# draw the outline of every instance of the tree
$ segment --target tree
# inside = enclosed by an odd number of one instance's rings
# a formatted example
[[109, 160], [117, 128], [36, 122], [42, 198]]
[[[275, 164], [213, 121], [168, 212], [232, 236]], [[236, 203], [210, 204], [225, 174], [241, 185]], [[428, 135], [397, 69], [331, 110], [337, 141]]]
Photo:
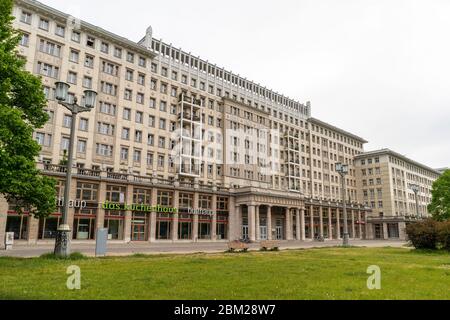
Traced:
[[12, 24], [14, 17], [12, 16], [13, 0], [0, 0], [0, 7], [0, 192], [9, 202], [17, 204], [17, 211], [21, 214], [23, 207], [36, 217], [45, 217], [54, 212], [56, 207], [55, 180], [42, 175], [36, 167], [36, 159], [39, 155], [40, 147], [37, 142], [33, 140], [33, 132], [37, 129], [43, 127], [48, 120], [48, 116], [44, 109], [47, 102], [43, 92], [41, 79], [24, 70], [25, 61], [18, 56], [16, 49], [22, 34], [13, 29]]
[[433, 214], [433, 219], [440, 221], [446, 221], [450, 220], [450, 170], [448, 170], [443, 173], [439, 179], [434, 182], [432, 190], [432, 201], [428, 208], [429, 212]]

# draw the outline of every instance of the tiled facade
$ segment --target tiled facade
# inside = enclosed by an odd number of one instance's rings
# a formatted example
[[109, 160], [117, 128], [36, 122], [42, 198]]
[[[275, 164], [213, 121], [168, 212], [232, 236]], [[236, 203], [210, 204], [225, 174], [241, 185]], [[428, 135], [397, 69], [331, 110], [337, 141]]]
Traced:
[[[135, 43], [37, 2], [29, 0], [16, 0], [14, 26], [24, 34], [17, 53], [27, 59], [26, 69], [41, 76], [47, 96], [50, 119], [46, 126], [34, 134], [42, 149], [39, 165], [44, 173], [57, 178], [60, 183], [58, 194], [62, 197], [65, 168], [58, 165], [64, 158], [68, 146], [71, 120], [71, 114], [54, 100], [55, 81], [70, 83], [70, 99], [78, 97], [80, 101], [85, 89], [98, 91], [97, 106], [92, 112], [78, 115], [76, 138], [76, 163], [71, 200], [84, 209], [70, 208], [70, 218], [74, 240], [93, 240], [96, 227], [108, 227], [111, 241], [210, 241], [231, 240], [247, 237], [252, 240], [271, 239], [311, 239], [321, 234], [327, 238], [341, 238], [343, 230], [340, 178], [335, 169], [335, 162], [347, 163], [351, 169], [345, 181], [348, 187], [350, 232], [353, 238], [365, 238], [368, 214], [358, 183], [358, 171], [354, 165], [354, 157], [364, 153], [364, 139], [311, 117], [311, 103], [300, 103], [154, 38], [150, 27], [140, 43]], [[16, 238], [33, 242], [53, 239], [60, 214], [56, 213], [48, 219], [39, 221], [26, 217], [17, 217], [11, 204], [7, 214], [2, 210], [1, 223], [8, 217], [7, 230], [16, 232]], [[158, 212], [130, 206], [117, 210], [109, 210], [104, 202], [125, 205], [137, 204], [166, 209], [175, 208], [177, 212]], [[191, 214], [198, 209], [207, 210], [202, 214]]]

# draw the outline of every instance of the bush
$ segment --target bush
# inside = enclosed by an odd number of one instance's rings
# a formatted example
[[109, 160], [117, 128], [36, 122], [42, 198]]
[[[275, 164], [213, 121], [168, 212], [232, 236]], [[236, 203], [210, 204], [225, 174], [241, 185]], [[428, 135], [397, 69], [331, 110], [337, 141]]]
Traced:
[[450, 251], [450, 221], [446, 221], [448, 222], [443, 222], [439, 224], [438, 235], [438, 240], [443, 249]]
[[428, 219], [421, 222], [412, 223], [407, 226], [406, 231], [407, 235], [413, 246], [417, 249], [429, 249], [436, 250], [439, 240], [439, 224], [436, 220]]
[[66, 258], [57, 256], [53, 253], [51, 253], [45, 254], [40, 256], [41, 259], [48, 260], [69, 260], [71, 261], [82, 260], [86, 259], [86, 256], [81, 253], [77, 252], [75, 252], [70, 255], [70, 256]]

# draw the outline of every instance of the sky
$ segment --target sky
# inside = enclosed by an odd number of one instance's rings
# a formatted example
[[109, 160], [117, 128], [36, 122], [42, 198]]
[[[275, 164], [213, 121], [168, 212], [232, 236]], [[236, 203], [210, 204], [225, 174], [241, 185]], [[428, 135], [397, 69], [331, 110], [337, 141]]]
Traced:
[[153, 36], [255, 82], [303, 103], [311, 100], [312, 116], [362, 137], [371, 142], [364, 147], [368, 151], [383, 148], [388, 148], [433, 168], [450, 167], [450, 43], [449, 39], [450, 21], [450, 1], [444, 0], [231, 0], [224, 1], [208, 0], [172, 0], [168, 1], [140, 0], [115, 1], [105, 0], [41, 0], [41, 2], [131, 40], [140, 41], [149, 25], [153, 27]]

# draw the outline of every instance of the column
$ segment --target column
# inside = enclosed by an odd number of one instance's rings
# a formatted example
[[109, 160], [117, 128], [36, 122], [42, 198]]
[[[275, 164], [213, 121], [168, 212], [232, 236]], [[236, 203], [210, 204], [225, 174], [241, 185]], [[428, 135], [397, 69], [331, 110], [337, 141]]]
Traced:
[[256, 209], [254, 204], [250, 204], [249, 206], [248, 204], [248, 215], [249, 233], [249, 237], [250, 241], [255, 242], [256, 240]]
[[269, 241], [273, 240], [272, 222], [272, 206], [268, 206], [267, 215], [267, 219], [268, 239]]
[[230, 226], [230, 241], [237, 240], [241, 239], [242, 227], [242, 221], [241, 206], [239, 205], [235, 205], [235, 212], [233, 220], [233, 227]]
[[[151, 212], [150, 214], [149, 239], [150, 242], [155, 242], [156, 240], [156, 229], [157, 217], [157, 213], [155, 212]], [[151, 199], [152, 207], [158, 206], [157, 205], [157, 190], [158, 189], [154, 188], [152, 190], [152, 195]]]
[[[192, 238], [194, 242], [196, 242], [198, 241], [199, 223], [199, 217], [197, 214], [193, 216]], [[195, 192], [194, 197], [194, 209], [198, 209], [199, 207], [199, 193], [197, 192]]]
[[[99, 208], [97, 212], [96, 224], [96, 228], [98, 229], [100, 228], [104, 228], [105, 213], [105, 209], [103, 209], [100, 205]], [[106, 182], [102, 182], [99, 184], [98, 197], [98, 202], [101, 204], [105, 203], [106, 199]]]
[[236, 209], [235, 203], [235, 199], [232, 195], [229, 199], [229, 203], [228, 232], [228, 240], [231, 241], [236, 240], [235, 233], [236, 235], [237, 215], [238, 213]]
[[296, 240], [298, 241], [302, 240], [302, 236], [301, 225], [300, 213], [301, 209], [297, 208], [295, 209], [296, 215]]
[[313, 240], [314, 240], [314, 220], [315, 222], [314, 215], [314, 206], [310, 206], [310, 239]]
[[[129, 210], [125, 212], [124, 231], [124, 241], [127, 243], [131, 242], [132, 238], [132, 233], [131, 235], [132, 229], [132, 211]], [[125, 199], [125, 203], [132, 203], [133, 195], [133, 187], [132, 185], [128, 185], [126, 192]], [[152, 199], [153, 201], [153, 196]]]
[[383, 223], [383, 230], [384, 236], [384, 240], [388, 240], [389, 238], [389, 234], [388, 227], [387, 223]]
[[359, 229], [359, 237], [361, 240], [365, 237], [363, 237], [362, 220], [361, 211], [358, 210], [358, 219], [359, 225], [358, 223]]
[[301, 233], [301, 240], [304, 241], [306, 240], [306, 234], [305, 217], [305, 208], [301, 208], [300, 211], [300, 215]]
[[1, 195], [0, 196], [0, 250], [4, 250], [5, 248], [6, 230], [8, 211], [9, 207], [8, 203], [5, 198]]
[[212, 209], [213, 213], [211, 229], [211, 240], [213, 241], [217, 241], [217, 195], [213, 195], [212, 200]]
[[355, 217], [355, 213], [353, 209], [352, 211], [352, 233], [353, 239], [356, 239], [356, 230]]
[[325, 236], [324, 235], [324, 224], [323, 211], [323, 207], [321, 206], [319, 210], [321, 211], [319, 211], [320, 219], [320, 228], [319, 232], [321, 237]]
[[260, 219], [260, 207], [258, 204], [256, 207], [256, 241], [261, 241], [261, 236]]
[[290, 212], [289, 208], [285, 208], [285, 226], [284, 228], [285, 240], [289, 240], [290, 221]]
[[332, 215], [332, 211], [330, 206], [328, 209], [328, 215], [329, 223], [328, 221], [329, 225], [328, 227], [329, 229], [329, 235], [328, 239], [331, 240], [333, 240], [333, 230]]
[[[178, 211], [173, 214], [171, 233], [172, 242], [173, 241], [178, 241], [179, 218], [179, 213]], [[177, 190], [175, 190], [174, 195], [173, 206], [171, 207], [176, 208], [180, 207], [179, 206], [179, 196], [180, 192]]]
[[338, 207], [336, 210], [336, 217], [337, 225], [336, 223], [337, 233], [337, 238], [338, 240], [341, 239], [341, 235], [340, 222], [340, 210]]

